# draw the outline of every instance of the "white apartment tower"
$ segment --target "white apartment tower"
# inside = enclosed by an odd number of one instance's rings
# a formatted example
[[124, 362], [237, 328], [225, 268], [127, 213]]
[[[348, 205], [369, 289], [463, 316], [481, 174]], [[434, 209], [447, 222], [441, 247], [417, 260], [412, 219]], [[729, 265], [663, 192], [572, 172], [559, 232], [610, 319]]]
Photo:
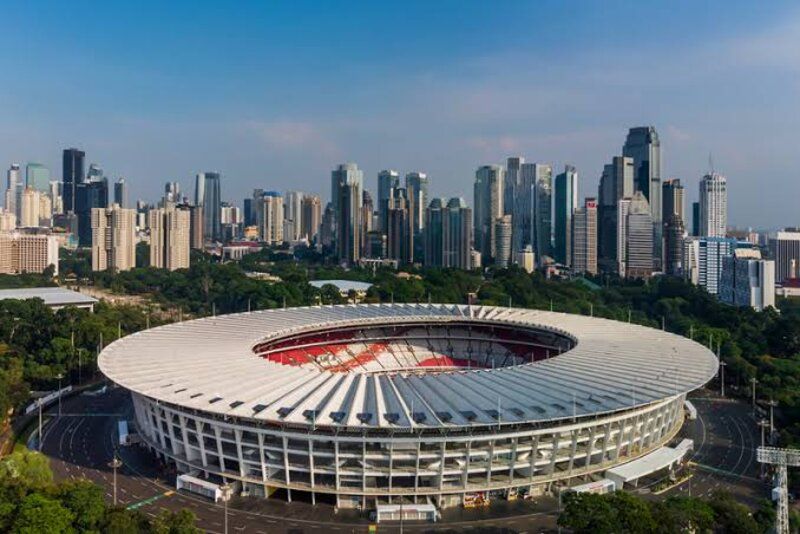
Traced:
[[727, 224], [727, 190], [726, 177], [713, 172], [704, 176], [700, 183], [699, 198], [700, 236], [707, 237], [725, 237]]
[[92, 258], [92, 268], [95, 272], [111, 269], [118, 272], [129, 270], [135, 267], [136, 223], [136, 210], [120, 208], [116, 203], [108, 208], [93, 208], [91, 212]]
[[172, 270], [190, 268], [191, 216], [190, 208], [170, 208], [151, 209], [148, 215], [150, 231], [150, 266]]

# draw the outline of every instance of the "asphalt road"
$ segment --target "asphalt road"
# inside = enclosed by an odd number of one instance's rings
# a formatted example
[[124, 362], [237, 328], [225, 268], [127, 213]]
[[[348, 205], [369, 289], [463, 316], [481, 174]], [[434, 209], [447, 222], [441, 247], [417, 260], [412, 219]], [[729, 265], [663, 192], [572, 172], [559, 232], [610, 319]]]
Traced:
[[[725, 489], [750, 505], [767, 496], [768, 488], [758, 478], [759, 467], [755, 460], [754, 446], [760, 444], [760, 434], [747, 405], [710, 397], [692, 400], [700, 413], [698, 419], [685, 425], [681, 434], [695, 439], [695, 449], [692, 461], [697, 464], [691, 479], [655, 498], [676, 494], [709, 495], [716, 490]], [[51, 408], [48, 413], [54, 416], [44, 431], [43, 452], [49, 456], [56, 479], [86, 478], [104, 487], [109, 501], [113, 498], [113, 474], [109, 464], [114, 454], [117, 422], [122, 415], [130, 418], [131, 405], [126, 392], [110, 388], [107, 394], [97, 397], [77, 396], [64, 402], [61, 417], [55, 417], [58, 408]], [[209, 532], [223, 532], [224, 508], [200, 497], [174, 492], [174, 475], [155, 463], [151, 455], [139, 447], [127, 447], [118, 450], [124, 464], [117, 474], [118, 501], [120, 505], [136, 507], [152, 517], [162, 509], [175, 510], [188, 507], [198, 518], [198, 526]], [[228, 515], [230, 532], [272, 533], [277, 532], [367, 532], [370, 523], [350, 510], [335, 514], [331, 505], [238, 498], [230, 503]], [[436, 524], [405, 523], [404, 531], [420, 531], [481, 529], [524, 533], [556, 530], [555, 499], [545, 498], [530, 502], [499, 503], [487, 509], [477, 510], [450, 509], [444, 511], [444, 521]], [[397, 531], [399, 526], [380, 524], [379, 532]], [[646, 484], [638, 491], [649, 493]]]

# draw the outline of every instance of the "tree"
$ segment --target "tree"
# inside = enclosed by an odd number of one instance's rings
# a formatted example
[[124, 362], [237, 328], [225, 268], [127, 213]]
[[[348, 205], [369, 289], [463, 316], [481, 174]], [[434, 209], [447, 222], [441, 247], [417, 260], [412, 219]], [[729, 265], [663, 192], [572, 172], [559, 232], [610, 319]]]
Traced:
[[652, 508], [652, 514], [656, 527], [655, 531], [665, 534], [670, 534], [674, 532], [705, 532], [711, 529], [714, 523], [714, 511], [707, 503], [697, 498], [685, 497], [670, 497], [664, 501], [653, 503]]
[[651, 510], [647, 502], [629, 493], [619, 491], [611, 494], [608, 498], [613, 509], [616, 520], [616, 524], [625, 532], [633, 534], [637, 533], [646, 534], [650, 534], [655, 530], [656, 526]]
[[164, 509], [152, 522], [152, 531], [156, 534], [194, 534], [202, 532], [195, 525], [196, 519], [195, 515], [187, 509], [183, 509], [178, 512], [171, 512]]
[[100, 487], [87, 480], [73, 481], [64, 483], [59, 488], [59, 494], [62, 504], [76, 516], [75, 526], [82, 530], [98, 530], [104, 518], [106, 508], [103, 491]]
[[40, 488], [45, 487], [52, 483], [53, 475], [50, 469], [47, 457], [37, 452], [26, 449], [14, 452], [0, 462], [0, 483], [7, 484], [20, 485], [32, 488]]
[[138, 534], [142, 532], [146, 532], [150, 530], [150, 526], [146, 516], [137, 510], [133, 511], [122, 508], [114, 508], [107, 511], [102, 528], [102, 532], [109, 534]]
[[20, 504], [17, 515], [12, 527], [13, 532], [21, 534], [55, 534], [68, 532], [72, 531], [72, 523], [75, 517], [73, 513], [58, 502], [39, 493], [32, 493], [25, 497]]
[[577, 534], [610, 534], [619, 531], [614, 509], [609, 499], [602, 495], [586, 493], [566, 493], [563, 498], [564, 509], [559, 516], [558, 521], [559, 525], [570, 529]]
[[747, 507], [735, 501], [729, 493], [725, 492], [715, 492], [708, 503], [713, 510], [715, 515], [715, 526], [719, 531], [732, 534], [761, 534], [761, 529], [751, 514]]

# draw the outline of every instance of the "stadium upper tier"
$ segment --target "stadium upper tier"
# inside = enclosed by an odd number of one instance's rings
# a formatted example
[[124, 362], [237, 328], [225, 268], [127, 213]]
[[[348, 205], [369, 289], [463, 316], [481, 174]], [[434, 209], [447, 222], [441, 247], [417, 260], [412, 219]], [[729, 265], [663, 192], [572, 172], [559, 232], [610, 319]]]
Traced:
[[378, 428], [398, 430], [534, 423], [580, 418], [631, 409], [685, 393], [704, 385], [716, 374], [718, 361], [710, 350], [688, 339], [655, 329], [597, 318], [527, 309], [439, 304], [388, 304], [305, 307], [229, 315], [177, 323], [130, 335], [109, 345], [98, 358], [101, 371], [113, 381], [134, 392], [157, 401], [194, 410], [275, 425], [356, 430]]

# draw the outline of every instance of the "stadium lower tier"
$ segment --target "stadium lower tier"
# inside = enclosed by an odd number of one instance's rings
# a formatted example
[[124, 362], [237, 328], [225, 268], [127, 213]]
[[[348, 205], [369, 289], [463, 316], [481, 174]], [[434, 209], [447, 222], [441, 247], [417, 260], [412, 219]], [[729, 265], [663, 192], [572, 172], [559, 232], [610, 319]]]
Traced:
[[167, 461], [174, 462], [179, 472], [193, 473], [217, 482], [225, 481], [254, 496], [272, 496], [277, 489], [290, 500], [301, 491], [313, 501], [323, 496], [340, 507], [368, 507], [378, 503], [389, 503], [401, 497], [405, 502], [432, 503], [440, 507], [459, 505], [476, 494], [500, 493], [516, 490], [536, 495], [552, 484], [562, 484], [622, 464], [662, 446], [674, 436], [683, 424], [683, 394], [638, 408], [589, 417], [544, 422], [536, 424], [505, 424], [491, 428], [449, 427], [412, 433], [379, 431], [333, 433], [330, 429], [278, 427], [247, 419], [227, 417], [175, 407], [132, 392], [138, 429], [146, 445]]

